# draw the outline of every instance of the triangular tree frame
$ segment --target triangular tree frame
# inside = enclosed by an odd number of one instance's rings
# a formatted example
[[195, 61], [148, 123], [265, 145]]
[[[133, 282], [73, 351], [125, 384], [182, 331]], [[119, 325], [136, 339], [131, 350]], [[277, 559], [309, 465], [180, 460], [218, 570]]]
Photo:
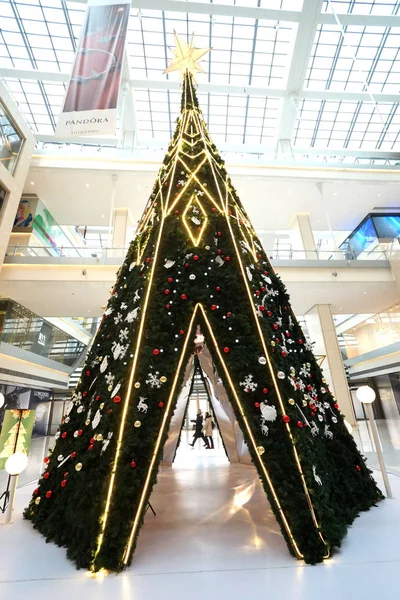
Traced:
[[135, 237], [120, 272], [111, 297], [54, 448], [25, 515], [50, 540], [68, 548], [68, 555], [80, 567], [120, 571], [130, 563], [143, 519], [143, 515], [156, 478], [172, 415], [194, 344], [195, 330], [200, 326], [271, 505], [289, 549], [295, 557], [314, 564], [330, 556], [332, 549], [340, 545], [348, 526], [361, 510], [366, 510], [381, 497], [334, 400], [292, 310], [284, 286], [272, 268], [226, 172], [223, 162], [211, 141], [198, 104], [190, 74], [183, 81], [182, 109], [177, 127]]

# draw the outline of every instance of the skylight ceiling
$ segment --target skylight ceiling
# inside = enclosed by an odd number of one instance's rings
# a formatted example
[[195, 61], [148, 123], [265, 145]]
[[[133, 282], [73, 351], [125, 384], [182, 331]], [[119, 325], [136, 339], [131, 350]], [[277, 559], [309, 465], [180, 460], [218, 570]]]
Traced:
[[[165, 146], [172, 133], [179, 110], [180, 96], [176, 77], [163, 75], [174, 42], [173, 31], [186, 38], [194, 31], [196, 47], [213, 47], [203, 64], [205, 74], [199, 74], [199, 98], [205, 118], [215, 142], [240, 152], [265, 153], [275, 151], [279, 138], [290, 139], [294, 153], [339, 152], [357, 156], [384, 157], [400, 151], [400, 113], [397, 100], [400, 84], [400, 0], [241, 0], [210, 3], [210, 14], [203, 14], [207, 1], [190, 2], [192, 13], [178, 12], [185, 2], [165, 0], [165, 10], [149, 10], [154, 2], [135, 0], [135, 5], [143, 8], [132, 8], [129, 24], [127, 51], [135, 105], [138, 145]], [[0, 65], [6, 84], [38, 139], [51, 141], [62, 105], [86, 7], [84, 3], [59, 0], [0, 0]], [[303, 75], [293, 91], [293, 79], [301, 70]], [[314, 18], [315, 26], [308, 37], [304, 33]], [[259, 19], [253, 10], [258, 7], [264, 11]]]

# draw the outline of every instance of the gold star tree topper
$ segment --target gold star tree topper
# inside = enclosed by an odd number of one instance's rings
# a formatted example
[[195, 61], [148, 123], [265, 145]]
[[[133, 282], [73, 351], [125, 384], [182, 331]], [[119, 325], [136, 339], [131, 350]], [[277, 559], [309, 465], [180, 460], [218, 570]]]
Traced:
[[192, 36], [189, 44], [188, 44], [174, 32], [175, 44], [175, 49], [171, 48], [174, 57], [165, 71], [164, 74], [176, 71], [180, 71], [182, 79], [187, 71], [191, 73], [195, 82], [197, 72], [205, 72], [201, 66], [199, 61], [212, 49], [198, 49], [193, 47], [194, 37], [194, 33]]

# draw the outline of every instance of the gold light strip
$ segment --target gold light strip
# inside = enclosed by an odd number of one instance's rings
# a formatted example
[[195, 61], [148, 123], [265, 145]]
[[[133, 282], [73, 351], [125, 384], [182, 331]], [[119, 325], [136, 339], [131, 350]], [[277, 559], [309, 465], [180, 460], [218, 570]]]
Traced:
[[[158, 252], [161, 240], [165, 218], [163, 212], [161, 218], [160, 229], [154, 253], [154, 257], [146, 294], [136, 345], [135, 353], [132, 364], [129, 380], [127, 392], [125, 396], [122, 418], [117, 442], [117, 446], [112, 468], [110, 482], [108, 490], [105, 509], [100, 521], [101, 527], [99, 536], [97, 541], [97, 545], [92, 562], [92, 570], [94, 570], [94, 564], [103, 542], [113, 491], [117, 467], [118, 463], [125, 425], [133, 383], [140, 348], [140, 343], [143, 333], [144, 326], [153, 278], [157, 263]], [[182, 131], [176, 144], [178, 149], [182, 139]], [[170, 197], [173, 175], [171, 179], [167, 197]], [[178, 155], [177, 151], [173, 168], [174, 172], [176, 168]], [[185, 111], [186, 109], [186, 100], [185, 102]]]
[[203, 160], [198, 166], [195, 171], [191, 172], [191, 170], [184, 162], [179, 155], [178, 159], [185, 169], [187, 169], [190, 173], [190, 177], [187, 182], [182, 188], [178, 195], [173, 202], [169, 209], [167, 214], [170, 214], [183, 195], [184, 195], [191, 181], [195, 178], [197, 182], [196, 174], [201, 168], [207, 159], [205, 157]]
[[233, 394], [246, 428], [248, 434], [252, 444], [260, 466], [265, 476], [277, 507], [280, 513], [287, 533], [290, 539], [297, 558], [302, 559], [304, 556], [300, 551], [294, 538], [287, 520], [280, 503], [267, 469], [257, 451], [257, 443], [254, 437], [234, 385], [230, 376], [229, 371], [221, 354], [210, 323], [208, 319], [205, 311], [202, 305], [200, 304], [200, 308], [206, 323], [215, 348], [215, 350], [222, 365]]
[[[270, 373], [280, 406], [283, 415], [286, 414], [285, 408], [276, 379], [275, 375], [263, 335], [249, 287], [246, 275], [234, 235], [232, 229], [228, 213], [226, 212], [226, 219], [240, 267], [244, 284], [248, 295], [251, 308], [258, 331], [260, 340], [264, 351]], [[318, 531], [320, 537], [324, 544], [329, 548], [327, 543], [324, 539], [321, 533], [319, 524], [317, 520], [304, 475], [293, 437], [288, 422], [285, 425], [291, 442], [296, 463], [299, 472], [309, 508], [314, 524]], [[329, 556], [329, 550], [327, 557]]]
[[[193, 194], [190, 200], [187, 205], [183, 214], [182, 219], [187, 230], [193, 245], [198, 246], [203, 234], [208, 222], [208, 218], [206, 212], [203, 207], [201, 203], [195, 195]], [[198, 235], [196, 239], [195, 239], [187, 222], [186, 216], [189, 209], [192, 205], [192, 203], [198, 205], [204, 217], [204, 222]]]
[[197, 304], [194, 309], [187, 331], [184, 344], [181, 353], [175, 376], [165, 410], [163, 418], [157, 438], [149, 468], [143, 488], [142, 493], [132, 528], [128, 543], [123, 556], [123, 560], [124, 564], [127, 564], [135, 535], [141, 518], [141, 514], [143, 509], [146, 496], [162, 439], [163, 439], [165, 429], [174, 397], [176, 387], [189, 340], [193, 335], [192, 331], [194, 320], [198, 310], [199, 305]]
[[169, 417], [169, 413], [171, 408], [185, 353], [197, 311], [200, 309], [203, 315], [214, 344], [217, 353], [222, 364], [231, 389], [236, 401], [255, 451], [279, 512], [297, 558], [300, 559], [304, 557], [300, 551], [294, 538], [287, 520], [279, 501], [268, 472], [257, 452], [257, 446], [249, 425], [245, 416], [244, 411], [237, 394], [233, 383], [230, 377], [229, 372], [221, 355], [214, 335], [202, 304], [197, 304], [194, 309], [178, 365], [161, 426], [156, 442], [151, 461], [138, 507], [127, 546], [124, 553], [123, 560], [124, 564], [128, 563], [130, 554], [137, 529], [139, 525], [147, 493], [155, 463], [163, 436], [165, 427]]
[[107, 495], [105, 509], [100, 521], [101, 526], [96, 548], [92, 562], [92, 570], [94, 570], [94, 564], [103, 542], [114, 486], [116, 472], [120, 455], [122, 442], [127, 414], [129, 406], [136, 366], [140, 350], [140, 343], [142, 338], [148, 303], [150, 298], [152, 282], [156, 266], [158, 253], [162, 235], [164, 223], [164, 219], [162, 218], [158, 237], [154, 254], [153, 264], [146, 293], [136, 345], [135, 353], [132, 364], [127, 391], [125, 395], [121, 422], [118, 436], [117, 445], [112, 468], [110, 481]]

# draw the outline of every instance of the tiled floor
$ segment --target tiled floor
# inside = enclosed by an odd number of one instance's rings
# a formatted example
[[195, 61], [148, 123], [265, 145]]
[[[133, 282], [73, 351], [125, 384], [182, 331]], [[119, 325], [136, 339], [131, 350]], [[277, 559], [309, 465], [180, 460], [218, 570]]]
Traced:
[[[246, 600], [255, 596], [286, 600], [362, 600], [397, 600], [400, 596], [397, 574], [400, 567], [400, 478], [392, 474], [391, 481], [396, 499], [383, 501], [379, 507], [361, 515], [351, 528], [341, 550], [330, 561], [318, 566], [308, 566], [296, 561], [289, 555], [253, 467], [228, 464], [222, 451], [186, 450], [183, 444], [173, 468], [163, 468], [151, 500], [158, 516], [147, 514], [132, 565], [124, 574], [93, 580], [83, 571], [76, 571], [65, 555], [65, 550], [44, 542], [43, 538], [21, 519], [22, 508], [27, 504], [34, 485], [23, 486], [18, 491], [15, 523], [0, 528], [0, 599], [19, 600], [23, 598], [68, 600], [72, 597], [94, 600], [131, 598], [135, 600], [218, 599]], [[393, 457], [398, 456], [394, 448]]]

